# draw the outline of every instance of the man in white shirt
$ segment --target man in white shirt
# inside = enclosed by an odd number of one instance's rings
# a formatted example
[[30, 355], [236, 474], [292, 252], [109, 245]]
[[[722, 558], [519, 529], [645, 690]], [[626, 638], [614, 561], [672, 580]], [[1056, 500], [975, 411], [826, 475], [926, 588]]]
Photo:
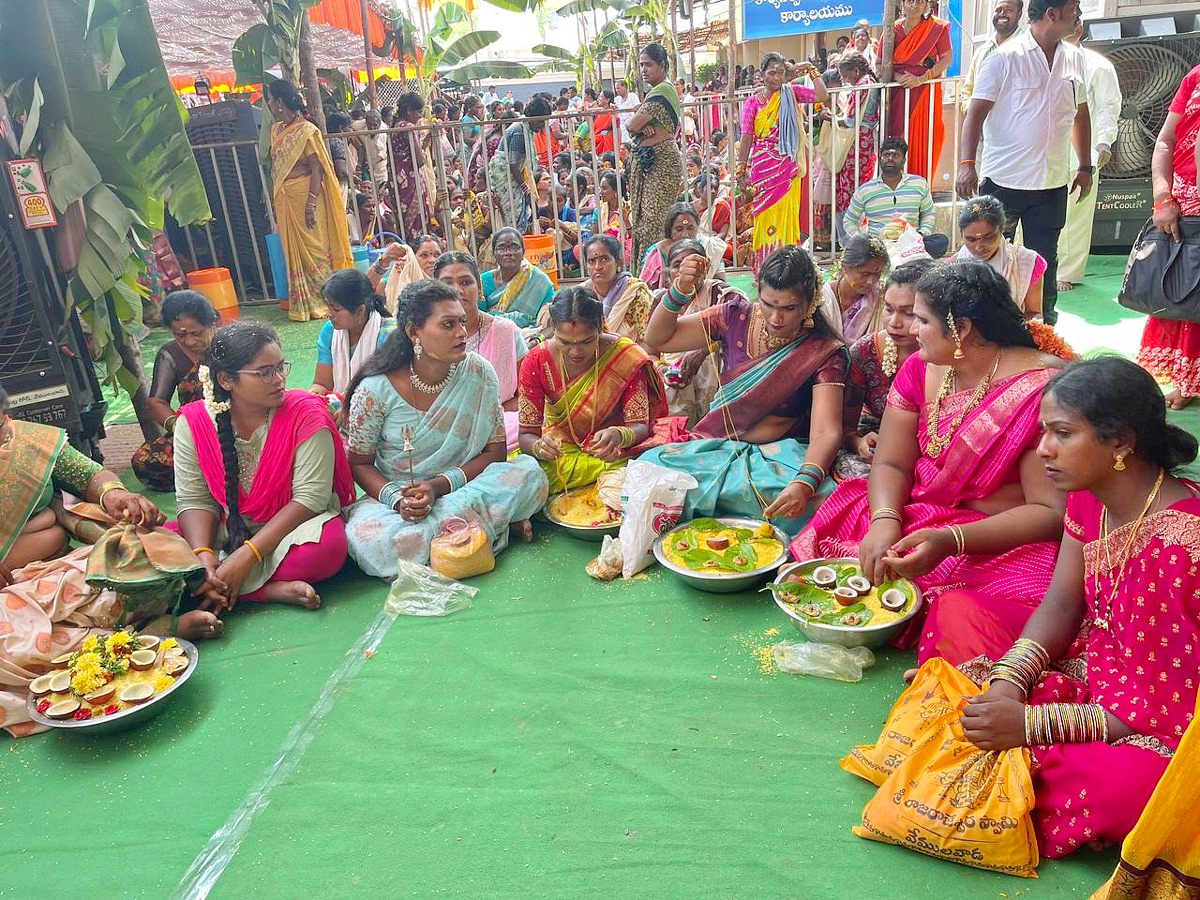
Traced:
[[[1101, 54], [1088, 48], [1080, 48], [1083, 56], [1094, 153], [1094, 163], [1098, 172], [1111, 157], [1111, 147], [1117, 136], [1117, 126], [1122, 104], [1122, 97], [1116, 71], [1112, 63]], [[1058, 291], [1069, 290], [1077, 283], [1082, 282], [1090, 249], [1096, 202], [1098, 191], [1092, 191], [1083, 202], [1068, 204], [1066, 223], [1060, 235], [1058, 247]], [[1080, 23], [1069, 42], [1078, 47], [1084, 28]], [[1072, 165], [1076, 159], [1072, 153]]]
[[495, 90], [494, 86], [489, 85], [483, 97], [483, 102], [485, 109], [498, 101], [499, 97]]
[[[1066, 41], [1080, 21], [1080, 0], [1031, 0], [1029, 8], [1030, 27], [1026, 32], [1004, 43], [980, 67], [972, 98], [962, 129], [956, 186], [960, 197], [967, 198], [978, 192], [995, 196], [1003, 202], [1009, 223], [1004, 232], [1011, 238], [1020, 223], [1025, 245], [1041, 254], [1047, 263], [1043, 291], [1043, 318], [1052, 326], [1057, 319], [1057, 244], [1065, 219], [1069, 193], [1079, 192], [1075, 202], [1082, 202], [1091, 190], [1093, 179], [1091, 131], [1082, 52]], [[1068, 192], [1070, 146], [1073, 140], [1079, 164]], [[982, 135], [984, 148], [977, 168], [975, 156]], [[979, 182], [980, 169], [986, 178]]]
[[1024, 11], [1024, 0], [998, 0], [994, 6], [992, 20], [993, 34], [986, 44], [973, 53], [969, 69], [962, 86], [960, 103], [963, 113], [967, 111], [979, 69], [983, 62], [1008, 39], [1024, 31], [1019, 21]]
[[623, 146], [628, 146], [631, 140], [627, 127], [627, 123], [631, 120], [640, 104], [637, 94], [630, 91], [626, 82], [622, 80], [614, 82], [614, 90], [616, 95], [615, 106], [620, 112], [619, 117], [621, 128], [621, 142]]

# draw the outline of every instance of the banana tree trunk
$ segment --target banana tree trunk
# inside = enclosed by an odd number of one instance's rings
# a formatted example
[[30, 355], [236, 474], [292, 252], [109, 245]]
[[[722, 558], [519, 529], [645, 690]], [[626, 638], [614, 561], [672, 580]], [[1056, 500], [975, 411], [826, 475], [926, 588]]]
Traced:
[[115, 325], [112, 331], [114, 344], [122, 360], [124, 367], [137, 378], [138, 385], [135, 391], [130, 392], [130, 399], [140, 428], [145, 440], [149, 441], [163, 434], [162, 430], [151, 414], [148, 405], [148, 391], [145, 379], [143, 362], [136, 344], [128, 341], [113, 308], [111, 300], [106, 297], [103, 301], [106, 305], [110, 321]]
[[300, 75], [310, 114], [314, 122], [322, 132], [326, 131], [326, 126], [309, 21], [307, 9], [301, 10], [299, 46]]

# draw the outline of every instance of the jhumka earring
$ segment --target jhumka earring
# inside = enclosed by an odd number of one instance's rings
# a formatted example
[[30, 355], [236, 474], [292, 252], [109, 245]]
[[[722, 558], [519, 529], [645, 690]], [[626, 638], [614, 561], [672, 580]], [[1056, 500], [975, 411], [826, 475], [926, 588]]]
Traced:
[[1126, 466], [1124, 460], [1126, 453], [1117, 453], [1115, 455], [1112, 468], [1116, 471], [1121, 472], [1126, 470]]
[[418, 359], [422, 356], [423, 350], [419, 337], [413, 340], [413, 348], [414, 360]]
[[953, 355], [954, 359], [962, 359], [964, 355], [962, 348], [960, 337], [952, 312], [948, 311], [946, 316], [947, 326], [955, 345], [955, 349]]

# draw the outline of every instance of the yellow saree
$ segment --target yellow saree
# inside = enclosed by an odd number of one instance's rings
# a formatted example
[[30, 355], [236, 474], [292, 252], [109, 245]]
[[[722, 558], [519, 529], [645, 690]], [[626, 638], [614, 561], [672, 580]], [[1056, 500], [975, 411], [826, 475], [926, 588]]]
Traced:
[[1196, 711], [1172, 759], [1135, 826], [1123, 843], [1120, 860], [1112, 878], [1093, 895], [1092, 900], [1197, 900], [1200, 896], [1200, 826], [1196, 814], [1200, 806], [1200, 784], [1195, 776], [1200, 763], [1200, 732], [1196, 723], [1200, 716], [1200, 697]]
[[[334, 271], [353, 266], [345, 213], [341, 202], [337, 179], [327, 150], [316, 126], [303, 119], [298, 119], [290, 125], [277, 122], [271, 128], [271, 155], [274, 184], [273, 198], [278, 229], [285, 259], [288, 281], [288, 317], [299, 322], [322, 317], [327, 313], [320, 292], [321, 283]], [[315, 155], [323, 169], [322, 185], [316, 204], [315, 225], [310, 228], [304, 220], [309, 191], [309, 177], [288, 178], [295, 165], [310, 154]]]

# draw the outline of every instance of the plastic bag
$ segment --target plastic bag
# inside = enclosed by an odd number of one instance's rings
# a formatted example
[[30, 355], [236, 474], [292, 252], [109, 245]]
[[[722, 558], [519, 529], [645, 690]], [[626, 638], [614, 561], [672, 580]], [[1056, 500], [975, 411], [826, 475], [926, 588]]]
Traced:
[[978, 687], [965, 675], [943, 659], [934, 657], [925, 663], [914, 678], [912, 684], [900, 695], [891, 708], [885, 725], [875, 743], [855, 746], [841, 761], [842, 768], [879, 786], [907, 758], [914, 748], [928, 733], [959, 718], [959, 707], [963, 698], [978, 693]]
[[889, 240], [885, 239], [885, 246], [889, 255], [890, 267], [894, 269], [903, 263], [918, 259], [927, 259], [931, 258], [925, 247], [923, 239], [911, 223], [906, 222], [904, 228], [895, 239]]
[[385, 605], [387, 611], [399, 614], [423, 616], [444, 616], [470, 607], [478, 589], [442, 576], [428, 567], [400, 558], [397, 562], [397, 576], [388, 593]]
[[658, 536], [674, 527], [679, 522], [687, 491], [698, 487], [698, 482], [689, 474], [648, 462], [633, 459], [626, 468], [625, 488], [622, 495], [623, 515], [619, 536], [623, 561], [622, 577], [630, 578], [654, 562], [652, 547]]
[[430, 545], [430, 566], [434, 571], [453, 579], [463, 579], [490, 572], [495, 568], [495, 562], [489, 537], [482, 527], [477, 523], [455, 516], [446, 519]]
[[624, 488], [627, 470], [623, 467], [614, 469], [607, 469], [600, 474], [596, 482], [597, 494], [601, 502], [609, 509], [618, 514], [622, 512], [622, 495]]
[[600, 552], [597, 557], [586, 565], [585, 570], [588, 575], [599, 580], [606, 581], [612, 580], [621, 574], [623, 561], [620, 543], [610, 535], [605, 534], [603, 538]]
[[865, 647], [846, 648], [840, 645], [802, 641], [781, 641], [771, 646], [772, 657], [780, 671], [796, 674], [809, 675], [847, 682], [861, 681], [864, 670], [874, 665], [875, 658], [871, 650]]
[[863, 761], [853, 753], [841, 762], [843, 767], [880, 785], [863, 810], [861, 825], [851, 829], [857, 836], [903, 846], [927, 855], [983, 869], [1034, 878], [1039, 856], [1031, 814], [1034, 804], [1029, 751], [1023, 747], [1002, 751], [984, 751], [967, 741], [961, 730], [958, 710], [964, 698], [981, 692], [974, 682], [939, 657], [923, 664], [912, 684], [896, 702], [875, 745], [855, 749], [869, 759], [876, 757], [877, 766], [865, 774], [849, 763]]

